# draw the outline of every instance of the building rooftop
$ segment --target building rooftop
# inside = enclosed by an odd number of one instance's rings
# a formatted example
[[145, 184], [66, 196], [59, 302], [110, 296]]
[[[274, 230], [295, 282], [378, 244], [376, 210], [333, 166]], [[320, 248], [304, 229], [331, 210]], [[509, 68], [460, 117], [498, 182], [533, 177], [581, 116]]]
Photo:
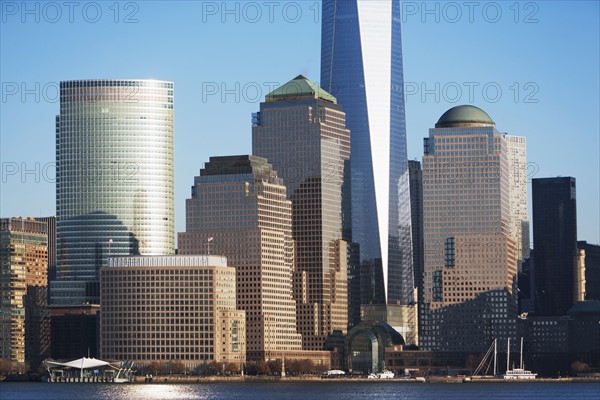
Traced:
[[463, 127], [474, 126], [493, 126], [496, 124], [486, 112], [479, 108], [471, 105], [460, 105], [447, 110], [439, 119], [435, 126], [437, 128]]
[[269, 102], [287, 99], [290, 99], [302, 97], [310, 97], [317, 98], [337, 104], [337, 99], [332, 95], [302, 75], [298, 75], [297, 77], [271, 92], [266, 95], [266, 101]]
[[112, 257], [108, 258], [107, 265], [109, 267], [196, 267], [227, 267], [227, 257], [219, 255], [170, 255], [166, 256], [132, 256]]
[[568, 310], [567, 314], [570, 316], [600, 316], [600, 301], [596, 300], [587, 300], [585, 301], [580, 301], [576, 303]]

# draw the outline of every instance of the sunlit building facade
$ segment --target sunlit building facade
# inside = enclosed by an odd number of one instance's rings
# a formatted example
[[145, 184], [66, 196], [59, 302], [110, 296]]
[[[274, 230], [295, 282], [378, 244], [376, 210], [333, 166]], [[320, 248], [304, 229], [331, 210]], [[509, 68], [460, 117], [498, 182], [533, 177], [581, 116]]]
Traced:
[[302, 339], [296, 328], [296, 308], [292, 288], [292, 276], [294, 268], [294, 243], [292, 237], [292, 213], [291, 204], [286, 195], [286, 187], [266, 159], [254, 156], [240, 156], [211, 157], [194, 181], [191, 198], [186, 200], [186, 232], [179, 233], [178, 240], [179, 254], [216, 254], [226, 256], [230, 265], [237, 271], [237, 308], [246, 312], [246, 340], [247, 358], [251, 360], [266, 360], [276, 353], [302, 350]]
[[[335, 97], [346, 113], [346, 126], [351, 132], [350, 180], [351, 204], [351, 231], [347, 240], [359, 248], [361, 299], [362, 305], [414, 308], [415, 304], [411, 232], [411, 217], [407, 158], [401, 35], [400, 1], [338, 0], [324, 0], [321, 47], [321, 86]], [[417, 320], [409, 317], [399, 326], [391, 321], [387, 321], [403, 334], [411, 336], [408, 342], [416, 338]], [[401, 308], [402, 314], [413, 315], [413, 311]]]
[[56, 120], [56, 149], [57, 171], [56, 196], [57, 224], [57, 281], [51, 284], [51, 301], [55, 304], [81, 304], [85, 302], [98, 303], [98, 272], [109, 256], [174, 254], [174, 244], [173, 82], [152, 80], [80, 80], [60, 82], [60, 114]]
[[287, 194], [292, 203], [292, 232], [295, 245], [295, 263], [294, 290], [297, 309], [297, 324], [303, 340], [303, 348], [307, 350], [322, 350], [326, 337], [335, 330], [345, 332], [348, 324], [347, 269], [347, 247], [342, 235], [343, 199], [342, 187], [350, 153], [350, 133], [345, 126], [345, 115], [335, 98], [305, 77], [300, 75], [267, 95], [253, 121], [253, 154], [267, 159], [279, 173], [287, 188]]
[[490, 117], [482, 110], [473, 106], [457, 106], [444, 113], [424, 141], [423, 176], [424, 262], [423, 285], [424, 289], [421, 316], [420, 344], [425, 350], [467, 352], [485, 351], [495, 338], [501, 342], [516, 336], [517, 306], [515, 288], [517, 268], [517, 247], [515, 237], [511, 235], [511, 192], [507, 135], [499, 133]]
[[245, 312], [236, 308], [236, 273], [234, 268], [228, 266], [226, 258], [221, 256], [200, 256], [137, 256], [109, 258], [107, 266], [101, 269], [100, 283], [101, 287], [100, 349], [101, 357], [108, 359], [132, 360], [139, 364], [154, 362], [179, 362], [191, 369], [198, 364], [212, 361], [241, 364], [245, 362]]
[[23, 363], [35, 370], [49, 353], [50, 347], [50, 317], [47, 305], [47, 281], [48, 247], [47, 224], [32, 218], [2, 218], [0, 222], [0, 359]]
[[[530, 226], [528, 212], [528, 196], [527, 191], [528, 167], [526, 154], [526, 148], [527, 142], [524, 136], [506, 135], [509, 167], [510, 203], [511, 225], [510, 223], [511, 235], [515, 240], [516, 244], [519, 271], [521, 268], [521, 264], [525, 259], [529, 258], [530, 248]], [[534, 163], [530, 167], [535, 168]]]

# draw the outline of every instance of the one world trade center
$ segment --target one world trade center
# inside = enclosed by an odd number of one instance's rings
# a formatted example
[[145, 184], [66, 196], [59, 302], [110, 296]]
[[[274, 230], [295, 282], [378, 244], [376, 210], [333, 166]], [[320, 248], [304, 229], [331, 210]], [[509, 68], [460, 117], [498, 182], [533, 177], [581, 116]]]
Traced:
[[402, 57], [400, 0], [323, 0], [321, 52], [321, 86], [336, 97], [346, 114], [346, 126], [351, 130], [351, 153], [344, 211], [345, 239], [353, 244], [355, 251], [353, 271], [354, 279], [360, 279], [360, 289], [351, 290], [349, 281], [349, 296], [360, 297], [362, 319], [384, 319], [404, 336], [407, 343], [417, 343], [417, 330], [412, 253], [409, 183], [406, 136]]

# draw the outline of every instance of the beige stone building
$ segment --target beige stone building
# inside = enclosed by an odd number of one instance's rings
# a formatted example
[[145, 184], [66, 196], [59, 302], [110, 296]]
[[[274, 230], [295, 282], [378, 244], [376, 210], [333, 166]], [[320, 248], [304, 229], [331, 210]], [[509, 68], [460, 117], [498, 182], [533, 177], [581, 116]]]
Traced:
[[47, 306], [47, 293], [48, 239], [46, 222], [37, 221], [32, 218], [2, 218], [0, 224], [0, 358], [21, 363], [26, 363], [35, 370], [48, 354], [50, 343], [50, 318]]
[[348, 323], [347, 244], [343, 239], [343, 190], [345, 171], [349, 164], [350, 150], [350, 131], [345, 127], [346, 116], [334, 97], [306, 78], [300, 75], [267, 95], [253, 121], [253, 154], [267, 158], [283, 179], [287, 189], [288, 198], [292, 201], [292, 230], [296, 248], [294, 286], [297, 309], [297, 323], [303, 339], [303, 347], [307, 350], [322, 350], [326, 336], [336, 330], [346, 331]]
[[236, 270], [227, 265], [227, 258], [220, 256], [199, 256], [136, 256], [111, 258], [100, 273], [100, 294], [102, 311], [100, 321], [100, 354], [103, 359], [132, 360], [139, 363], [178, 361], [191, 368], [200, 363], [214, 361], [226, 363], [244, 363], [246, 355], [245, 311], [236, 309]]
[[237, 308], [246, 312], [246, 338], [247, 358], [253, 360], [268, 359], [270, 353], [286, 351], [298, 351], [302, 349], [301, 337], [296, 328], [296, 307], [292, 290], [292, 276], [294, 268], [294, 243], [292, 239], [291, 203], [286, 197], [286, 187], [268, 162], [263, 158], [252, 156], [230, 156], [226, 157], [212, 157], [195, 179], [191, 199], [186, 200], [186, 232], [179, 233], [178, 242], [180, 254], [191, 254], [208, 253], [225, 255], [237, 272]]
[[495, 338], [501, 342], [516, 336], [516, 299], [517, 245], [514, 234], [511, 197], [514, 187], [511, 182], [509, 146], [506, 135], [498, 132], [493, 121], [484, 111], [472, 106], [458, 106], [443, 114], [425, 141], [425, 153], [423, 157], [423, 189], [424, 251], [425, 257], [423, 281], [424, 286], [420, 343], [425, 350], [467, 352], [484, 351]]

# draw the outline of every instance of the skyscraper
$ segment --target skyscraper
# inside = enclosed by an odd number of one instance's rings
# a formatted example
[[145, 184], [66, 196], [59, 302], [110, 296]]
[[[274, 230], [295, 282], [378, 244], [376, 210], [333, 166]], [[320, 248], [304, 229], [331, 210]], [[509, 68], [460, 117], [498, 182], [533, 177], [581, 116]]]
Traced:
[[32, 369], [37, 369], [43, 359], [49, 355], [50, 343], [50, 317], [47, 305], [47, 281], [48, 245], [47, 226], [46, 222], [37, 221], [32, 218], [2, 218], [0, 222], [0, 294], [0, 359], [23, 363], [27, 362]]
[[506, 135], [509, 165], [510, 207], [511, 221], [510, 225], [511, 235], [515, 238], [517, 249], [518, 268], [521, 269], [521, 263], [529, 257], [530, 245], [530, 235], [528, 211], [527, 178], [526, 138], [521, 136]]
[[[338, 0], [324, 0], [321, 47], [321, 86], [336, 97], [346, 113], [346, 125], [351, 132], [350, 180], [351, 194], [351, 230], [349, 239], [359, 247], [362, 302], [374, 305], [413, 307], [415, 301], [412, 252], [409, 183], [407, 158], [400, 17], [400, 1]], [[402, 334], [416, 337], [416, 320], [410, 318], [406, 321], [410, 326], [399, 327]], [[411, 310], [403, 310], [401, 314], [412, 314]]]
[[332, 96], [301, 75], [266, 95], [253, 124], [253, 154], [267, 159], [282, 176], [288, 196], [292, 203], [292, 232], [296, 247], [294, 287], [297, 310], [297, 324], [303, 340], [303, 348], [307, 350], [322, 350], [326, 336], [336, 330], [346, 331], [348, 322], [347, 279], [347, 244], [342, 239], [342, 190], [345, 166], [350, 154], [350, 133], [345, 126], [345, 115]]
[[236, 267], [237, 291], [237, 308], [246, 311], [246, 341], [247, 359], [260, 360], [270, 359], [273, 353], [302, 350], [301, 336], [296, 330], [296, 309], [292, 288], [292, 277], [294, 265], [294, 243], [292, 237], [292, 218], [291, 203], [286, 197], [286, 188], [270, 164], [263, 158], [252, 156], [228, 156], [224, 157], [211, 157], [194, 181], [191, 198], [186, 200], [186, 232], [178, 233], [179, 254], [214, 254], [227, 256], [229, 266]]
[[586, 241], [578, 241], [577, 243], [578, 249], [585, 251], [585, 279], [586, 283], [585, 298], [587, 300], [600, 300], [600, 246], [589, 243]]
[[494, 339], [505, 342], [516, 335], [517, 306], [515, 288], [517, 268], [516, 240], [511, 231], [510, 170], [507, 135], [498, 132], [492, 119], [481, 109], [469, 105], [454, 107], [444, 113], [424, 141], [423, 177], [424, 260], [422, 317], [420, 343], [427, 350], [467, 352], [484, 351]]
[[57, 216], [57, 281], [51, 284], [51, 299], [54, 304], [81, 304], [85, 302], [98, 303], [98, 271], [109, 256], [136, 255], [165, 255], [174, 254], [173, 96], [173, 83], [153, 80], [81, 80], [61, 82], [60, 88], [61, 95], [60, 114], [56, 120], [56, 148], [57, 170], [56, 200]]
[[573, 304], [574, 290], [574, 276], [578, 254], [577, 247], [576, 190], [575, 177], [557, 177], [555, 178], [541, 178], [532, 180], [534, 258], [534, 291], [534, 302], [536, 314], [542, 316], [564, 316]]

